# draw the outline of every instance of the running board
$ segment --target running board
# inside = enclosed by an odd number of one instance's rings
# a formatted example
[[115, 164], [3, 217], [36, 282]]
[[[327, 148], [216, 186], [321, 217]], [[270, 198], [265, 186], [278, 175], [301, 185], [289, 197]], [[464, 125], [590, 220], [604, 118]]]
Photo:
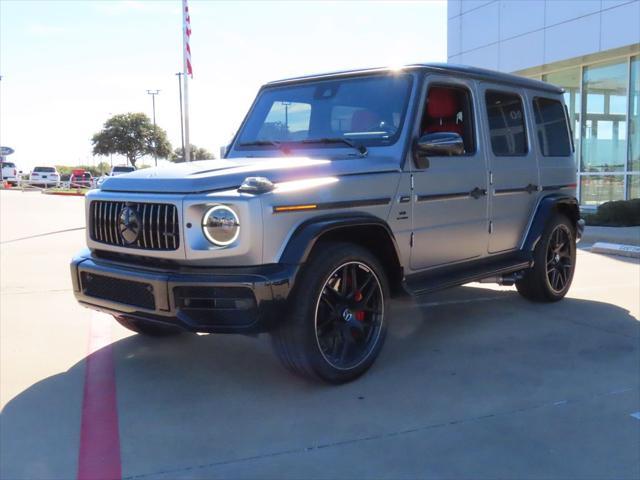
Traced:
[[444, 267], [407, 276], [403, 283], [405, 290], [412, 295], [420, 295], [443, 289], [457, 286], [491, 277], [499, 277], [531, 268], [534, 264], [531, 255], [525, 256], [520, 251], [518, 255], [501, 256], [497, 258], [484, 259], [450, 267]]

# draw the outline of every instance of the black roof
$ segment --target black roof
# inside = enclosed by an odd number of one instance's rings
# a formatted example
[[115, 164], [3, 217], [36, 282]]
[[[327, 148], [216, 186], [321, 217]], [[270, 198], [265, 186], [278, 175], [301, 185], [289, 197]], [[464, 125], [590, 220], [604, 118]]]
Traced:
[[556, 93], [564, 93], [563, 89], [552, 84], [519, 76], [471, 66], [445, 63], [419, 63], [405, 66], [398, 69], [389, 67], [364, 69], [342, 71], [296, 77], [270, 82], [267, 85], [285, 84], [284, 83], [339, 77], [388, 72], [398, 70], [421, 70], [439, 72], [499, 83], [517, 86]]

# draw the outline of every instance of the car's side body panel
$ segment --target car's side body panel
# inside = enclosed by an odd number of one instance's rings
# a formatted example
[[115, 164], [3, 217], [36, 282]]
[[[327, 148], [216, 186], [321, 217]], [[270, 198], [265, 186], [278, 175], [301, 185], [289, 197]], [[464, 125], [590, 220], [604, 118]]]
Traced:
[[[412, 197], [413, 225], [414, 238], [411, 254], [410, 271], [416, 271], [485, 256], [488, 231], [487, 186], [488, 180], [483, 140], [480, 129], [475, 127], [476, 147], [474, 152], [460, 156], [430, 156], [428, 168], [421, 169], [413, 162], [414, 189]], [[479, 126], [480, 116], [475, 100], [476, 96], [475, 80], [453, 77], [440, 74], [427, 74], [421, 97], [421, 104], [425, 106], [427, 89], [433, 86], [452, 86], [461, 88], [467, 91], [472, 102], [472, 122]], [[414, 129], [414, 135], [419, 136], [420, 121]], [[424, 106], [420, 111], [421, 116], [424, 111]]]
[[[485, 150], [488, 160], [488, 169], [490, 178], [489, 201], [489, 215], [491, 224], [488, 247], [489, 253], [493, 254], [517, 249], [537, 199], [539, 181], [538, 174], [537, 151], [528, 121], [530, 115], [524, 89], [501, 86], [495, 83], [481, 82], [479, 86], [479, 96], [484, 124], [482, 129], [486, 144]], [[499, 155], [495, 153], [492, 144], [492, 133], [488, 119], [487, 95], [496, 93], [508, 95], [521, 102], [520, 106], [509, 111], [515, 118], [520, 113], [521, 117], [509, 120], [514, 122], [522, 121], [525, 127], [526, 137], [525, 143], [526, 153], [518, 154]]]
[[385, 238], [389, 243], [398, 259], [401, 255], [394, 235], [387, 222], [380, 218], [370, 214], [351, 212], [315, 217], [304, 222], [295, 229], [280, 257], [279, 263], [299, 265], [306, 262], [313, 249], [323, 236], [341, 231], [352, 232], [362, 229], [373, 231], [378, 235]]
[[532, 252], [542, 236], [545, 226], [550, 217], [556, 213], [561, 213], [569, 217], [575, 228], [578, 236], [581, 235], [583, 226], [579, 224], [579, 208], [578, 203], [573, 192], [570, 191], [566, 193], [557, 192], [545, 194], [540, 200], [536, 207], [535, 211], [530, 220], [530, 224], [523, 239], [520, 250], [524, 252]]
[[[263, 263], [274, 263], [281, 260], [290, 241], [299, 227], [309, 220], [328, 215], [333, 215], [349, 217], [355, 214], [364, 214], [375, 217], [386, 223], [396, 198], [401, 173], [397, 171], [378, 174], [352, 176], [328, 177], [288, 182], [279, 186], [273, 192], [261, 195], [262, 221], [265, 227], [263, 238]], [[402, 220], [408, 229], [411, 224], [408, 217]]]

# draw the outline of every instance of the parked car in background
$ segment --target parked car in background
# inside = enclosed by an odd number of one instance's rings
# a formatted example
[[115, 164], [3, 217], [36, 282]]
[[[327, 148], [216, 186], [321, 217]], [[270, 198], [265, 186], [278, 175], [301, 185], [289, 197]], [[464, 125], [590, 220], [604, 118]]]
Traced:
[[135, 168], [136, 167], [123, 165], [123, 166], [113, 166], [109, 175], [110, 176], [115, 176], [132, 172], [136, 170]]
[[32, 171], [29, 177], [29, 182], [31, 185], [48, 187], [51, 186], [57, 186], [60, 181], [60, 175], [55, 167], [37, 166]]
[[91, 188], [94, 184], [94, 179], [91, 174], [91, 173], [83, 169], [76, 169], [72, 171], [70, 179], [70, 188], [76, 188], [80, 187], [85, 188]]
[[129, 173], [136, 171], [136, 168], [132, 166], [123, 165], [119, 166], [113, 166], [109, 174], [104, 174], [99, 177], [95, 180], [95, 185], [99, 188], [105, 180], [106, 180], [110, 177], [112, 177]]
[[7, 181], [13, 186], [17, 185], [18, 179], [18, 173], [17, 168], [15, 164], [11, 162], [1, 161], [1, 169], [2, 181]]

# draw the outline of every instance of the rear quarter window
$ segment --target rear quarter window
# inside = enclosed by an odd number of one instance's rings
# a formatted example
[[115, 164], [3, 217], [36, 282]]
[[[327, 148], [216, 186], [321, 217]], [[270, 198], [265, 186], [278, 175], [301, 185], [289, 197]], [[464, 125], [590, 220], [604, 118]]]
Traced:
[[497, 156], [519, 156], [526, 155], [528, 151], [524, 111], [522, 100], [520, 96], [513, 93], [493, 91], [487, 91], [485, 95], [486, 108], [488, 118], [491, 142], [493, 153]]
[[533, 100], [533, 107], [539, 146], [541, 152], [543, 156], [570, 156], [572, 148], [570, 142], [570, 137], [567, 126], [567, 122], [563, 105], [560, 101], [542, 97], [535, 97]]

